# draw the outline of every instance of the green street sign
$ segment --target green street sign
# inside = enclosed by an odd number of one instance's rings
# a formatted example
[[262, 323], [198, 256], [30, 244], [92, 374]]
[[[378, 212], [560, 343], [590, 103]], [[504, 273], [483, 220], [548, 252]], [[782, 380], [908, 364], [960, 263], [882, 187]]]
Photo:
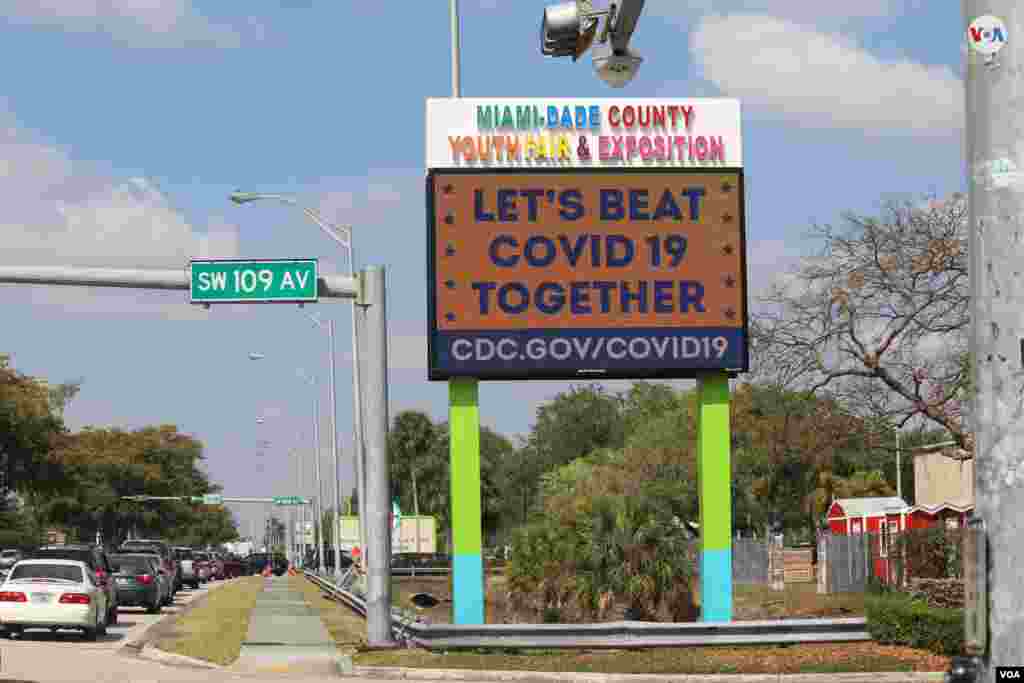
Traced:
[[199, 304], [216, 303], [318, 302], [318, 272], [316, 259], [221, 259], [217, 260], [191, 260], [190, 265], [190, 302]]
[[218, 505], [223, 504], [223, 496], [218, 494], [208, 494], [200, 497], [191, 497], [192, 503], [201, 503], [207, 505]]
[[279, 497], [273, 497], [273, 504], [278, 506], [301, 505], [309, 504], [309, 499], [299, 496], [281, 496]]

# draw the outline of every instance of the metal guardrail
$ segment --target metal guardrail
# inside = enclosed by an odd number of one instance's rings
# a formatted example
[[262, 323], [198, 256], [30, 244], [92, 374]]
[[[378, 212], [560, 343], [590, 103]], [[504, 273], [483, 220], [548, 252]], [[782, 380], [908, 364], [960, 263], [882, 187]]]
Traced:
[[[560, 648], [642, 648], [695, 645], [724, 645], [844, 642], [871, 641], [864, 618], [771, 620], [718, 623], [673, 623], [621, 622], [590, 624], [497, 624], [475, 625], [429, 624], [411, 619], [395, 608], [392, 619], [393, 633], [400, 642], [433, 650], [488, 647], [535, 649]], [[325, 578], [307, 571], [305, 575], [324, 590], [361, 615], [366, 617], [366, 605], [362, 597], [349, 590], [351, 572], [340, 587]]]

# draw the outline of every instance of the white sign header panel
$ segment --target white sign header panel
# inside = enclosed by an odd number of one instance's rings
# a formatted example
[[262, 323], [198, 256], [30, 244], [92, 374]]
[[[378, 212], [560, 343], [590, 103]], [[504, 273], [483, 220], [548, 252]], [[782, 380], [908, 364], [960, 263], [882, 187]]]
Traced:
[[548, 98], [430, 98], [426, 105], [426, 165], [427, 169], [474, 168], [613, 168], [634, 167], [665, 168], [742, 168], [740, 101], [717, 98], [664, 99], [650, 98]]

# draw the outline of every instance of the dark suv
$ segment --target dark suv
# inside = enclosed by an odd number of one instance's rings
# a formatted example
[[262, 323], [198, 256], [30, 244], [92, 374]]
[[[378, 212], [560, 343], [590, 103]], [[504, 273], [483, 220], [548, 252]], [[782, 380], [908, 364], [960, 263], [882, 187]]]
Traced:
[[170, 544], [162, 540], [136, 539], [123, 541], [118, 552], [127, 554], [136, 553], [156, 553], [162, 558], [162, 568], [171, 580], [171, 597], [182, 588], [182, 581], [180, 563], [174, 556], [174, 552]]
[[262, 573], [269, 563], [273, 575], [280, 576], [284, 575], [288, 569], [288, 564], [286, 559], [283, 555], [266, 553], [257, 553], [249, 556], [248, 561], [247, 573], [253, 575]]
[[97, 545], [77, 544], [66, 544], [64, 545], [50, 545], [42, 546], [30, 554], [31, 559], [61, 559], [81, 561], [87, 565], [93, 572], [96, 578], [97, 584], [106, 594], [108, 606], [107, 625], [117, 624], [118, 604], [116, 587], [113, 581], [113, 571], [106, 553], [102, 547]]

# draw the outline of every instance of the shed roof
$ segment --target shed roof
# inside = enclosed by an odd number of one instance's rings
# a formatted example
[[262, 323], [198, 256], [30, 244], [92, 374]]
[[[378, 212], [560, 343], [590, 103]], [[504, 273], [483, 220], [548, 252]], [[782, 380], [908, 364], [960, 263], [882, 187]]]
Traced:
[[908, 507], [907, 503], [900, 497], [866, 497], [864, 498], [849, 498], [835, 499], [833, 503], [838, 503], [846, 516], [851, 517], [883, 515], [888, 512], [897, 511], [905, 511]]

